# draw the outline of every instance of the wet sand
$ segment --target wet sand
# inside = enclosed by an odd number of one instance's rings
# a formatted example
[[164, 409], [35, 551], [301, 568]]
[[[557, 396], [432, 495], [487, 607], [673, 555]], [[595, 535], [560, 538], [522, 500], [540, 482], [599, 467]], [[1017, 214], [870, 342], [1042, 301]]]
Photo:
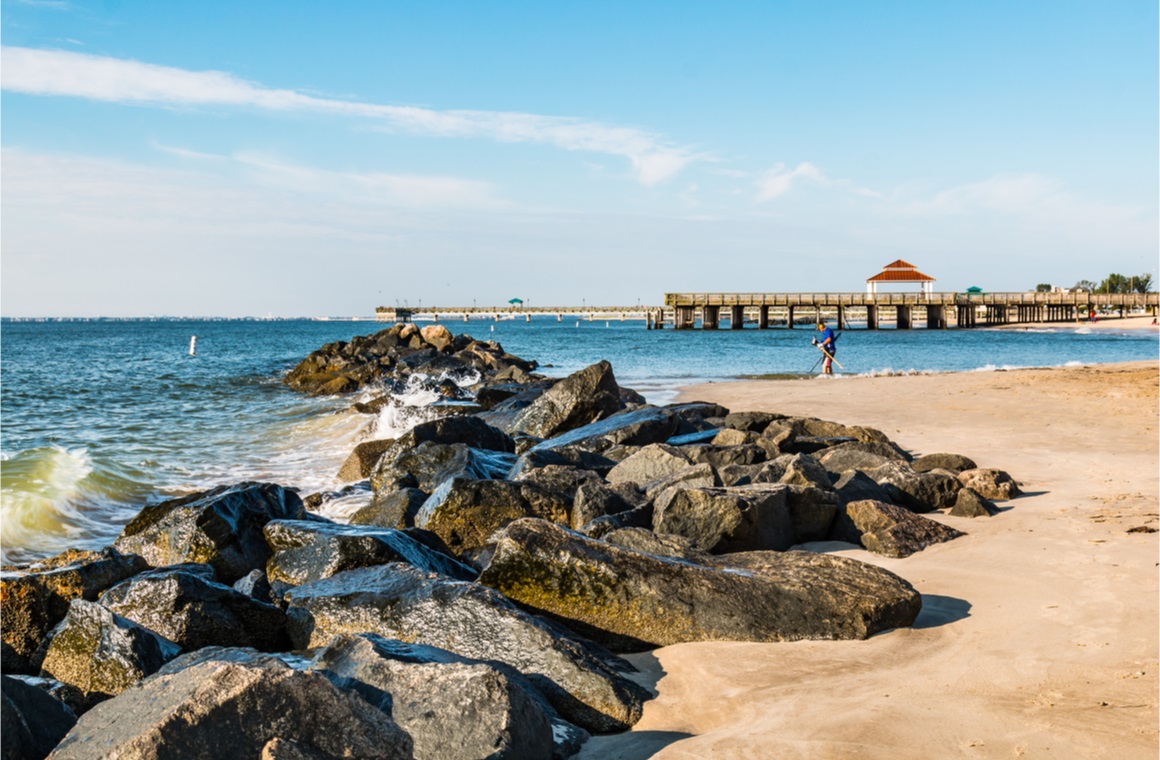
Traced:
[[861, 642], [701, 643], [672, 646], [632, 658], [659, 692], [631, 733], [589, 741], [582, 758], [1038, 758], [1156, 758], [1158, 753], [1158, 648], [1160, 644], [1160, 547], [1156, 530], [1160, 484], [1158, 429], [1160, 375], [1154, 362], [1113, 365], [934, 375], [713, 383], [684, 389], [680, 400], [713, 400], [735, 410], [768, 410], [878, 427], [915, 455], [942, 451], [966, 454], [981, 466], [1005, 469], [1019, 481], [1027, 495], [1001, 504], [1002, 513], [986, 519], [931, 515], [970, 534], [907, 558], [890, 560], [844, 544], [816, 546], [888, 568], [907, 579], [924, 595], [924, 609], [914, 629], [891, 631]]

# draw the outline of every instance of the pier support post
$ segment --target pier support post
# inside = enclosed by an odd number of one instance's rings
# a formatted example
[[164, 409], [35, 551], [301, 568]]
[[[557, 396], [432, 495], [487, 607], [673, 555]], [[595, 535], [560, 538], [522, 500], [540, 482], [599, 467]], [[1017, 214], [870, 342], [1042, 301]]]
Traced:
[[709, 306], [707, 305], [702, 307], [702, 329], [717, 329], [719, 325], [720, 313], [720, 306]]
[[912, 315], [910, 306], [901, 304], [896, 307], [896, 329], [902, 330], [905, 329], [909, 330], [912, 326]]
[[768, 329], [769, 325], [769, 307], [765, 305], [759, 306], [758, 323], [758, 329]]
[[844, 329], [845, 325], [845, 321], [844, 308], [840, 303], [837, 307], [837, 327], [839, 330]]
[[787, 305], [787, 326], [790, 330], [794, 328], [794, 321], [795, 317], [793, 305]]
[[926, 325], [927, 329], [945, 329], [946, 325], [945, 308], [941, 305], [926, 305]]
[[695, 314], [693, 306], [676, 306], [674, 309], [674, 329], [680, 330], [685, 329], [691, 329], [694, 325]]
[[744, 306], [735, 305], [730, 307], [730, 329], [735, 330], [742, 329], [744, 324]]
[[867, 314], [867, 329], [872, 330], [879, 330], [878, 307], [879, 306], [872, 304], [866, 306]]

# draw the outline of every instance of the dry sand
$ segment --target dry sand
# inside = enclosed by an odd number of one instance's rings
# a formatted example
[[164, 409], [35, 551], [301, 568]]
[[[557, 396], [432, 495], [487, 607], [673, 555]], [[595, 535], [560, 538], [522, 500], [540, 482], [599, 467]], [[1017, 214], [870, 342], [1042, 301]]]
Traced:
[[1147, 362], [1087, 367], [894, 377], [713, 383], [686, 389], [681, 400], [714, 400], [734, 410], [769, 410], [878, 427], [915, 455], [943, 451], [970, 455], [980, 466], [1007, 469], [1028, 494], [1004, 503], [998, 516], [972, 519], [931, 515], [970, 534], [903, 559], [887, 559], [839, 543], [821, 547], [888, 568], [910, 581], [925, 597], [917, 626], [854, 642], [700, 643], [668, 647], [632, 658], [658, 692], [631, 733], [590, 740], [581, 758], [1102, 758], [1155, 760], [1158, 756], [1159, 534], [1127, 531], [1140, 526], [1159, 527], [1158, 367]]

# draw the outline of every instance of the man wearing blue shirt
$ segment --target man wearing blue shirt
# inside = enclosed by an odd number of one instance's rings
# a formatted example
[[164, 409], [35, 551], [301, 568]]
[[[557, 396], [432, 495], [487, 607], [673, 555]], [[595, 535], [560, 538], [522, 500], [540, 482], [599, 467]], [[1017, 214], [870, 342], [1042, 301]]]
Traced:
[[836, 352], [836, 336], [833, 330], [829, 328], [822, 322], [817, 322], [817, 330], [822, 331], [821, 341], [819, 342], [816, 338], [812, 341], [813, 345], [818, 346], [825, 352], [825, 357], [823, 361], [823, 373], [828, 375], [832, 373], [832, 361]]

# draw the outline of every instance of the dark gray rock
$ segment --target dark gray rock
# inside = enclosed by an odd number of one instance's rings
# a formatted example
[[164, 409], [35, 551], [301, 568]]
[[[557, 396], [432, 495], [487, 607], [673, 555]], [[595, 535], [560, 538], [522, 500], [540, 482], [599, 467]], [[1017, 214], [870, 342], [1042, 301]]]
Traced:
[[1005, 500], [1014, 498], [1022, 494], [1015, 480], [1006, 471], [995, 469], [977, 468], [962, 471], [958, 475], [958, 480], [965, 486], [971, 488], [985, 498], [990, 499]]
[[68, 614], [49, 635], [42, 665], [42, 673], [60, 682], [75, 686], [83, 694], [82, 712], [97, 703], [120, 693], [157, 670], [181, 651], [179, 646], [152, 631], [114, 613], [100, 604], [77, 599], [72, 601]]
[[886, 502], [890, 502], [891, 498], [885, 489], [863, 472], [859, 470], [850, 470], [843, 473], [833, 485], [833, 490], [838, 494], [841, 505], [854, 501], [869, 499]]
[[716, 557], [698, 548], [694, 542], [684, 537], [671, 534], [657, 534], [645, 528], [631, 527], [613, 530], [599, 539], [611, 545], [634, 551], [658, 556], [685, 560], [706, 565], [715, 565]]
[[429, 494], [419, 488], [401, 488], [373, 500], [371, 504], [356, 511], [349, 520], [350, 524], [400, 529], [413, 526], [415, 517]]
[[874, 566], [841, 557], [803, 552], [768, 553], [761, 573], [739, 572], [627, 550], [587, 538], [542, 521], [521, 520], [508, 525], [497, 538], [496, 551], [480, 580], [528, 607], [550, 613], [588, 631], [603, 632], [605, 638], [636, 641], [645, 646], [661, 646], [691, 641], [768, 641], [865, 638], [884, 629], [912, 624], [921, 606], [921, 597], [905, 580]]
[[989, 516], [996, 514], [998, 510], [994, 503], [981, 495], [972, 488], [964, 486], [957, 494], [955, 503], [949, 514], [954, 516], [971, 518]]
[[713, 466], [707, 463], [691, 465], [648, 483], [644, 487], [648, 498], [657, 498], [663, 492], [672, 488], [710, 488], [720, 486], [721, 482]]
[[[806, 438], [829, 438], [833, 439], [846, 438], [858, 441], [889, 443], [889, 438], [883, 432], [873, 428], [858, 426], [849, 426], [839, 423], [809, 417], [785, 417], [774, 421], [762, 432], [767, 436], [776, 434], [782, 430], [788, 429], [793, 432], [795, 439]], [[840, 441], [835, 441], [833, 445], [837, 445]]]
[[412, 447], [392, 446], [380, 459], [371, 477], [371, 483], [376, 495], [376, 501], [383, 502], [391, 492], [408, 488], [417, 488], [430, 493], [446, 480], [453, 477], [467, 477], [477, 479], [503, 479], [516, 462], [515, 454], [475, 448], [463, 443], [445, 443], [424, 441]]
[[768, 458], [768, 451], [760, 445], [752, 444], [743, 444], [725, 447], [711, 444], [683, 446], [681, 449], [692, 462], [711, 464], [716, 470], [735, 465], [750, 465], [763, 462]]
[[277, 600], [264, 570], [254, 570], [233, 584], [234, 590], [258, 601], [270, 604], [276, 604]]
[[588, 451], [578, 447], [568, 446], [557, 449], [539, 449], [537, 444], [521, 455], [507, 475], [508, 480], [518, 480], [523, 473], [549, 466], [563, 466], [589, 470], [601, 476], [605, 475], [618, 463], [599, 453]]
[[253, 661], [204, 661], [176, 672], [160, 672], [113, 699], [99, 704], [83, 716], [52, 755], [59, 760], [87, 760], [95, 756], [163, 760], [199, 760], [220, 757], [257, 757], [275, 739], [296, 744], [306, 756], [402, 760], [412, 758], [411, 738], [383, 713], [359, 697], [336, 688], [324, 675], [297, 671], [271, 658]]
[[915, 514], [903, 508], [881, 502], [869, 501], [856, 501], [846, 505], [845, 516], [861, 534], [860, 543], [869, 551], [891, 557], [906, 557], [929, 546], [963, 536], [962, 532], [938, 522]]
[[703, 423], [707, 420], [714, 419], [724, 420], [729, 414], [730, 410], [718, 404], [709, 402], [696, 401], [668, 405], [664, 408], [676, 413], [685, 421], [691, 423]]
[[74, 686], [60, 682], [54, 679], [46, 677], [22, 675], [15, 675], [11, 677], [45, 692], [64, 703], [74, 714], [78, 714], [85, 708], [85, 698], [82, 692]]
[[817, 460], [828, 472], [840, 475], [846, 472], [854, 470], [867, 471], [893, 462], [905, 464], [899, 460], [852, 446], [866, 444], [843, 444], [823, 451], [818, 454]]
[[486, 545], [493, 532], [514, 519], [532, 516], [568, 525], [571, 500], [560, 494], [529, 483], [506, 481], [483, 481], [457, 477], [444, 482], [424, 504], [416, 518], [416, 526], [439, 536], [455, 554], [468, 560]]
[[689, 539], [701, 550], [717, 553], [763, 549], [785, 550], [795, 543], [795, 533], [787, 502], [788, 488], [759, 488], [747, 486], [732, 488], [673, 488], [660, 495], [655, 502], [652, 527], [655, 532], [675, 534]]
[[461, 443], [476, 449], [510, 453], [514, 452], [514, 444], [510, 437], [501, 430], [489, 425], [477, 416], [452, 416], [440, 418], [419, 424], [395, 441], [391, 449], [398, 450], [411, 449], [424, 442], [447, 444]]
[[626, 528], [647, 528], [651, 530], [654, 520], [655, 509], [652, 502], [647, 502], [642, 505], [626, 511], [606, 515], [591, 520], [579, 528], [578, 532], [590, 538], [599, 539], [614, 531]]
[[610, 416], [620, 409], [619, 389], [609, 361], [601, 361], [575, 373], [555, 384], [529, 406], [519, 412], [506, 430], [544, 438], [556, 436]]
[[733, 412], [724, 416], [724, 426], [734, 430], [758, 433], [763, 431], [775, 420], [784, 419], [785, 415], [769, 412]]
[[907, 465], [891, 462], [865, 471], [867, 475], [881, 486], [894, 486], [896, 490], [890, 490], [891, 501], [912, 511], [922, 513], [953, 506], [958, 491], [963, 485], [955, 478], [935, 472], [917, 473]]
[[140, 555], [152, 568], [187, 562], [205, 563], [212, 566], [221, 582], [232, 583], [252, 570], [263, 568], [270, 555], [261, 531], [265, 523], [275, 519], [306, 519], [307, 515], [300, 498], [295, 493], [275, 484], [247, 482], [218, 488], [144, 508], [123, 530], [112, 546], [120, 552]]
[[271, 521], [264, 530], [272, 555], [266, 567], [269, 579], [296, 585], [322, 579], [346, 570], [392, 562], [404, 562], [427, 571], [462, 580], [473, 580], [477, 574], [473, 569], [440, 552], [435, 551], [400, 530], [367, 526], [333, 524], [310, 521]]
[[935, 469], [942, 469], [950, 471], [956, 475], [964, 470], [976, 469], [977, 466], [974, 461], [962, 455], [950, 453], [932, 453], [914, 459], [911, 463], [912, 468], [918, 472], [928, 472]]
[[645, 499], [635, 483], [628, 482], [611, 485], [595, 482], [582, 484], [576, 491], [570, 516], [570, 524], [574, 529], [578, 529], [585, 524], [602, 516], [626, 511], [642, 504]]
[[[481, 661], [468, 659], [438, 648], [385, 639], [374, 634], [350, 635], [337, 635], [315, 657], [309, 669], [323, 674], [340, 688], [354, 692], [389, 715], [413, 739], [415, 757], [433, 760], [454, 760], [547, 758], [553, 755], [553, 724], [532, 685], [516, 672]], [[557, 724], [565, 731], [568, 724], [557, 718]]]
[[322, 646], [340, 633], [375, 633], [384, 637], [443, 648], [469, 658], [504, 662], [527, 676], [566, 719], [590, 731], [603, 733], [625, 730], [638, 720], [648, 692], [622, 675], [632, 667], [608, 653], [517, 608], [499, 593], [474, 583], [454, 581], [397, 563], [350, 571], [287, 591], [289, 627], [294, 645], [299, 648]]
[[649, 406], [633, 410], [621, 412], [595, 422], [550, 437], [535, 446], [532, 451], [558, 450], [573, 447], [593, 452], [602, 452], [619, 445], [638, 446], [664, 442], [675, 432], [680, 420], [678, 415], [666, 409]]
[[832, 490], [832, 484], [828, 471], [813, 456], [805, 454], [784, 455], [784, 471], [778, 482], [789, 485], [810, 486], [824, 490]]
[[41, 689], [6, 675], [0, 675], [0, 755], [6, 760], [42, 760], [56, 747], [76, 723], [77, 718], [71, 709], [58, 699]]
[[573, 501], [577, 491], [582, 485], [602, 483], [601, 477], [591, 470], [564, 465], [548, 465], [542, 468], [524, 469], [513, 481], [531, 484], [548, 491], [552, 491], [562, 495]]
[[[836, 493], [809, 486], [789, 485], [786, 497], [786, 502], [794, 530], [795, 542], [800, 543], [825, 540], [829, 534], [831, 526], [839, 510], [840, 500]], [[752, 488], [763, 488], [761, 485]]]
[[35, 654], [50, 630], [66, 616], [72, 599], [95, 600], [101, 592], [148, 567], [144, 560], [136, 556], [125, 556], [110, 547], [98, 552], [72, 550], [19, 570], [7, 570], [0, 574], [0, 614], [4, 623], [0, 627], [1, 652], [0, 665], [5, 673], [37, 674], [40, 668]]
[[258, 601], [229, 587], [182, 570], [159, 569], [139, 574], [106, 591], [99, 603], [114, 612], [163, 636], [188, 651], [211, 645], [253, 647], [267, 652], [288, 649], [284, 616], [279, 608]]

